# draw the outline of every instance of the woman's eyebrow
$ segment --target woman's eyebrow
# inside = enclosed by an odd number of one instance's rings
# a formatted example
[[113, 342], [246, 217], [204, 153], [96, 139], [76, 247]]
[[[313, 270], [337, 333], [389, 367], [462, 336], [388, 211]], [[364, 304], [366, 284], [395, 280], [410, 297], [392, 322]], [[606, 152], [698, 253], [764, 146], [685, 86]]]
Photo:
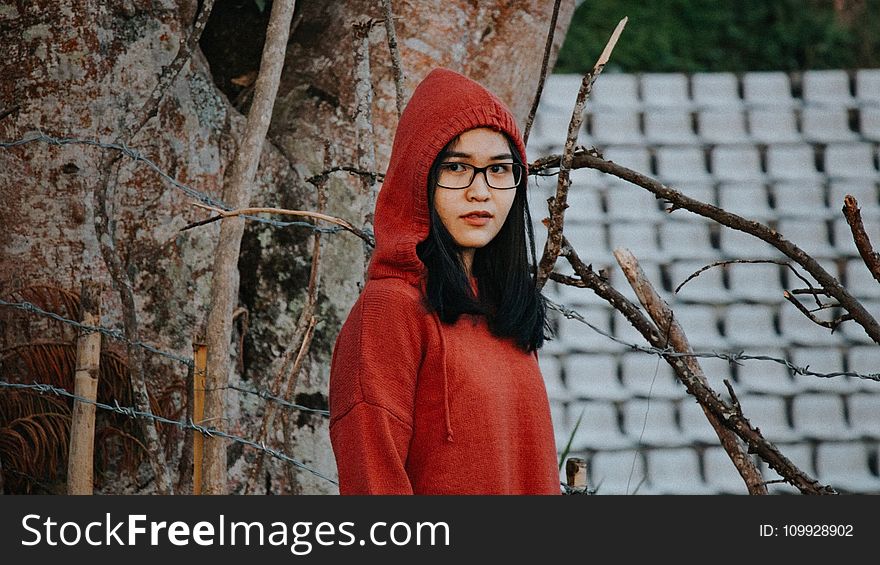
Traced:
[[[454, 151], [450, 151], [446, 153], [446, 157], [459, 158], [472, 158], [473, 156], [472, 154]], [[513, 159], [512, 154], [506, 153], [490, 157], [489, 160], [498, 160]]]

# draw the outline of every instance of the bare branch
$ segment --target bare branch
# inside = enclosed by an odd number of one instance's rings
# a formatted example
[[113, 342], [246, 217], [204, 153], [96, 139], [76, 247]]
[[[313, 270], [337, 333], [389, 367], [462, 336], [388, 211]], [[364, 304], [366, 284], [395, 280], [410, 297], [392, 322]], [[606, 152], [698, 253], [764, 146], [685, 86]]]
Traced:
[[[722, 421], [749, 445], [749, 451], [756, 453], [785, 479], [804, 493], [811, 494], [836, 494], [833, 488], [822, 485], [799, 469], [772, 444], [763, 437], [758, 429], [752, 427], [749, 421], [730, 407], [719, 397], [701, 383], [692, 373], [680, 354], [670, 350], [664, 350], [664, 356], [679, 376], [690, 394], [712, 410]], [[640, 310], [578, 258], [576, 252], [563, 237], [562, 256], [566, 257], [578, 276], [599, 296], [603, 298], [626, 317], [631, 323], [655, 349], [665, 348], [665, 344], [655, 326]]]
[[308, 217], [326, 221], [340, 226], [356, 235], [371, 246], [374, 246], [373, 238], [365, 232], [355, 227], [350, 223], [342, 219], [317, 212], [298, 210], [292, 210], [276, 208], [266, 208], [262, 207], [244, 208], [236, 210], [226, 210], [198, 203], [193, 203], [194, 206], [211, 211], [218, 215], [186, 226], [181, 231], [187, 230], [197, 226], [203, 225], [226, 218], [234, 217], [242, 215], [248, 215], [264, 213], [295, 216]]
[[402, 65], [401, 58], [398, 46], [392, 6], [391, 0], [383, 0], [383, 5], [385, 16], [384, 22], [386, 31], [387, 40], [391, 57], [395, 83], [396, 105], [398, 119], [402, 113], [404, 105], [404, 92], [403, 88], [404, 76], [402, 69]]
[[[133, 283], [117, 249], [115, 236], [116, 222], [111, 212], [113, 199], [110, 193], [111, 184], [114, 170], [118, 171], [118, 167], [114, 166], [117, 159], [107, 154], [102, 161], [100, 169], [101, 175], [93, 195], [95, 208], [94, 225], [101, 253], [121, 302], [122, 318], [126, 343], [132, 389], [132, 399], [137, 409], [144, 411], [149, 410], [150, 406], [145, 373], [143, 349], [134, 345], [140, 342], [139, 331], [139, 324], [134, 296]], [[173, 488], [168, 475], [164, 449], [159, 439], [155, 421], [144, 419], [138, 422], [141, 428], [150, 464], [154, 474], [158, 493], [164, 495], [173, 494]]]
[[843, 213], [850, 227], [854, 242], [866, 266], [876, 281], [880, 282], [880, 254], [875, 252], [863, 224], [857, 200], [851, 195], [846, 195], [844, 200]]
[[[727, 227], [748, 233], [768, 243], [803, 267], [851, 316], [853, 320], [860, 324], [871, 339], [880, 345], [880, 325], [858, 300], [854, 297], [812, 257], [776, 231], [765, 225], [739, 216], [712, 205], [701, 202], [686, 196], [652, 178], [612, 162], [597, 157], [586, 151], [578, 151], [572, 162], [572, 168], [588, 167], [613, 175], [628, 181], [695, 214], [709, 218]], [[548, 169], [558, 165], [561, 157], [542, 159], [541, 168]]]
[[[634, 255], [626, 249], [614, 249], [614, 255], [638, 298], [656, 325], [667, 334], [667, 344], [677, 351], [684, 353], [694, 353], [683, 329], [676, 320], [673, 312], [659, 295], [646, 277]], [[745, 483], [750, 494], [767, 494], [767, 489], [763, 482], [763, 478], [743, 447], [737, 440], [736, 434], [726, 427], [714, 412], [704, 403], [699, 403], [723, 446]], [[707, 390], [712, 390], [696, 357], [684, 357], [684, 362], [692, 374]]]
[[351, 174], [366, 176], [370, 178], [372, 182], [380, 181], [384, 180], [384, 174], [379, 172], [362, 170], [358, 168], [349, 166], [334, 166], [336, 167], [331, 167], [317, 174], [307, 178], [305, 181], [314, 185], [326, 177], [333, 172], [344, 171], [348, 172]]
[[[367, 20], [354, 24], [353, 29], [355, 46], [354, 59], [355, 98], [356, 102], [355, 117], [355, 127], [357, 135], [357, 145], [358, 167], [363, 170], [376, 170], [375, 140], [372, 113], [373, 91], [371, 78], [369, 33], [376, 21]], [[361, 176], [362, 195], [366, 197], [366, 202], [375, 203], [378, 195], [378, 186], [374, 177]], [[372, 250], [369, 246], [364, 246], [363, 271], [365, 274], [368, 269]], [[364, 218], [364, 225], [373, 228], [374, 211], [368, 211]]]
[[548, 200], [550, 219], [547, 238], [536, 276], [536, 284], [538, 289], [542, 288], [560, 253], [564, 223], [564, 212], [567, 207], [567, 195], [570, 184], [570, 173], [575, 145], [583, 118], [584, 107], [595, 81], [601, 73], [628, 19], [624, 18], [618, 24], [601, 55], [591, 71], [585, 75], [582, 81], [572, 113], [562, 156], [560, 160], [556, 195]]
[[[295, 1], [273, 3], [255, 92], [243, 135], [224, 190], [224, 199], [232, 208], [245, 208], [249, 204], [253, 182], [268, 129], [283, 67]], [[207, 325], [208, 364], [205, 388], [214, 389], [205, 395], [205, 418], [216, 423], [219, 429], [224, 429], [226, 416], [224, 391], [229, 379], [229, 347], [232, 330], [232, 316], [238, 297], [238, 275], [237, 266], [245, 223], [243, 219], [231, 217], [222, 222], [213, 265], [210, 306]], [[226, 443], [211, 437], [205, 439], [203, 493], [208, 494], [225, 494], [227, 490], [227, 470]]]
[[143, 107], [136, 115], [131, 116], [124, 128], [120, 138], [125, 140], [129, 140], [136, 135], [157, 112], [160, 104], [167, 90], [177, 77], [187, 62], [191, 59], [192, 53], [197, 46], [211, 13], [215, 0], [203, 0], [201, 9], [188, 36], [181, 36], [179, 49], [173, 61], [163, 69], [158, 81]]
[[[826, 328], [830, 328], [833, 332], [843, 321], [852, 320], [852, 315], [847, 314], [831, 321], [822, 320], [818, 318], [787, 291], [783, 291], [783, 297], [795, 306], [809, 319], [816, 324]], [[822, 305], [823, 307], [828, 305]]]
[[552, 49], [559, 11], [560, 10], [561, 0], [555, 0], [547, 36], [540, 75], [536, 91], [530, 111], [523, 132], [523, 144], [527, 145], [531, 129], [541, 97], [546, 79], [547, 72]]
[[[366, 20], [353, 25], [355, 45], [354, 62], [356, 107], [355, 112], [355, 125], [357, 136], [357, 145], [358, 165], [361, 170], [371, 171], [376, 169], [375, 144], [372, 115], [373, 90], [371, 81], [369, 33], [376, 22], [372, 20]], [[370, 193], [375, 185], [375, 178], [362, 177], [364, 193]]]
[[[143, 350], [130, 344], [139, 342], [139, 327], [131, 279], [117, 249], [115, 237], [115, 220], [112, 213], [111, 178], [120, 154], [107, 155], [102, 160], [100, 167], [101, 175], [94, 193], [95, 211], [94, 224], [102, 255], [122, 304], [122, 316], [127, 340], [134, 402], [139, 410], [148, 410], [150, 405], [145, 376]], [[117, 139], [123, 147], [156, 114], [160, 103], [169, 87], [189, 60], [205, 26], [215, 0], [205, 0], [202, 9], [186, 39], [181, 38], [179, 50], [172, 63], [163, 70], [153, 90], [139, 112], [130, 116]], [[139, 420], [159, 494], [172, 494], [173, 488], [167, 472], [164, 449], [160, 442], [154, 420]]]

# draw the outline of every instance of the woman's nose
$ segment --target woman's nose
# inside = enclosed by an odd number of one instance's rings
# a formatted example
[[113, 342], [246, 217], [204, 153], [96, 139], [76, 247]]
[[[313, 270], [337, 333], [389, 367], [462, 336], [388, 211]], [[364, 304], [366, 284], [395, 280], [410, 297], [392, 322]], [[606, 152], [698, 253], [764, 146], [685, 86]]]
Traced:
[[486, 181], [485, 174], [482, 172], [475, 175], [473, 181], [468, 189], [468, 198], [483, 200], [488, 199], [491, 193], [490, 189]]

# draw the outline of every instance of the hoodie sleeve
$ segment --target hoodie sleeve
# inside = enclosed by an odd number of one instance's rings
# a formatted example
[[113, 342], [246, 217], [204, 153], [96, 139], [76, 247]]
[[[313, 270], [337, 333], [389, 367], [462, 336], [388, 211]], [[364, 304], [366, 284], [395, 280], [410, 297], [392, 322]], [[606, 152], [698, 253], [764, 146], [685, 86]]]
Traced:
[[340, 494], [412, 494], [413, 490], [405, 468], [412, 434], [416, 382], [425, 352], [425, 315], [417, 297], [408, 291], [380, 279], [369, 283], [345, 322], [334, 347], [330, 378], [330, 435], [338, 470]]

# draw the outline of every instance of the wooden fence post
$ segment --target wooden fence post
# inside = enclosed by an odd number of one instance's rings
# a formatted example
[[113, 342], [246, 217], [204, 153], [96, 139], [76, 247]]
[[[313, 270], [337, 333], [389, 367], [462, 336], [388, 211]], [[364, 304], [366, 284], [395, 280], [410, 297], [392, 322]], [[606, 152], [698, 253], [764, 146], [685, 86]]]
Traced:
[[587, 474], [585, 458], [571, 457], [566, 460], [566, 479], [568, 487], [575, 489], [583, 489], [587, 487]]
[[[207, 345], [197, 343], [193, 345], [194, 353], [193, 394], [193, 422], [198, 425], [203, 425], [205, 397], [205, 389], [207, 358]], [[201, 494], [204, 444], [204, 436], [199, 432], [193, 430], [193, 495]]]
[[[79, 330], [77, 341], [75, 384], [75, 395], [85, 400], [75, 399], [72, 413], [68, 465], [68, 494], [93, 494], [93, 477], [95, 414], [100, 362], [101, 334], [96, 331]], [[80, 320], [83, 325], [100, 326], [100, 286], [92, 280], [83, 281], [80, 299]]]

